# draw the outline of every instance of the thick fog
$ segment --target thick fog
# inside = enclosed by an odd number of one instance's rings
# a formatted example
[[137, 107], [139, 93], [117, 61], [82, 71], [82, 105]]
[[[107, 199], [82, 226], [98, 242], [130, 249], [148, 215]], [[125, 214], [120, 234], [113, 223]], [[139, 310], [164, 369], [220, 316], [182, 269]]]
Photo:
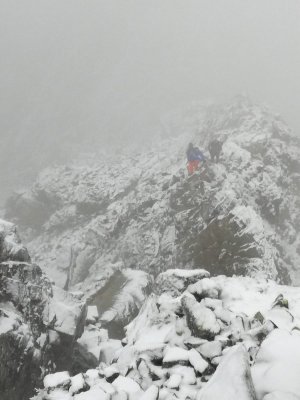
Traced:
[[0, 172], [2, 197], [14, 186], [34, 175], [40, 167], [54, 161], [68, 159], [78, 152], [109, 147], [118, 149], [127, 143], [144, 142], [158, 126], [161, 117], [170, 110], [176, 109], [193, 101], [210, 99], [222, 101], [242, 92], [248, 93], [254, 100], [266, 103], [283, 116], [295, 131], [300, 131], [299, 105], [300, 101], [300, 0], [65, 0], [0, 0], [0, 131], [1, 137]]

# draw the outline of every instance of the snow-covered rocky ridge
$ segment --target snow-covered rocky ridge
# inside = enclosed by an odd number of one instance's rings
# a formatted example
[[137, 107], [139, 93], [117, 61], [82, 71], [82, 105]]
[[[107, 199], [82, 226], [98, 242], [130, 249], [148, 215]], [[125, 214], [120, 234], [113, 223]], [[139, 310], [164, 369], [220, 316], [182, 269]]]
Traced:
[[[33, 400], [88, 400], [92, 399], [107, 400], [247, 400], [300, 400], [299, 374], [300, 370], [300, 289], [295, 287], [281, 286], [272, 281], [247, 277], [210, 277], [205, 270], [171, 270], [159, 275], [155, 283], [159, 294], [152, 294], [144, 304], [137, 317], [127, 326], [125, 338], [121, 341], [107, 339], [104, 330], [97, 328], [97, 321], [86, 330], [86, 344], [94, 354], [98, 351], [99, 360], [98, 367], [70, 376], [69, 372], [60, 372], [45, 376], [44, 387]], [[166, 279], [170, 286], [164, 287]]]
[[[11, 198], [6, 211], [7, 217], [18, 223], [33, 258], [59, 286], [88, 291], [92, 293], [103, 288], [104, 283], [117, 271], [130, 268], [143, 270], [155, 276], [162, 271], [172, 268], [205, 268], [213, 274], [241, 275], [270, 277], [284, 283], [299, 284], [300, 241], [298, 231], [300, 219], [299, 210], [300, 145], [298, 137], [292, 136], [284, 122], [266, 109], [253, 104], [245, 98], [239, 98], [228, 105], [209, 108], [204, 116], [194, 115], [195, 124], [191, 116], [185, 132], [179, 138], [162, 141], [156, 148], [133, 157], [121, 157], [115, 162], [99, 161], [98, 165], [91, 167], [73, 165], [48, 169], [42, 172], [32, 188]], [[207, 163], [206, 169], [188, 178], [185, 166], [185, 150], [189, 139], [205, 150], [210, 139], [215, 136], [221, 137], [224, 142], [220, 164]]]
[[[87, 317], [80, 320], [80, 334], [74, 334], [62, 357], [68, 360], [68, 365], [57, 364], [44, 379], [44, 388], [35, 396], [39, 400], [139, 399], [242, 400], [298, 399], [300, 391], [296, 378], [299, 369], [300, 355], [292, 349], [299, 347], [299, 271], [300, 245], [298, 231], [299, 221], [299, 140], [291, 134], [280, 118], [242, 98], [226, 106], [210, 107], [204, 116], [195, 115], [187, 122], [185, 131], [178, 138], [165, 140], [156, 148], [132, 157], [120, 157], [118, 162], [103, 160], [91, 167], [75, 165], [51, 168], [42, 172], [32, 188], [11, 198], [6, 209], [6, 217], [18, 223], [32, 258], [55, 283], [51, 290], [88, 307]], [[224, 143], [220, 164], [209, 163], [192, 177], [187, 176], [185, 164], [185, 149], [190, 139], [204, 150], [213, 136], [221, 137]], [[3, 254], [28, 256], [27, 250], [6, 245]], [[46, 348], [53, 346], [52, 327], [46, 324], [39, 334], [46, 333]], [[63, 326], [68, 312], [58, 306], [59, 326]], [[287, 380], [279, 379], [288, 368], [294, 370]], [[41, 361], [43, 374], [50, 372]], [[58, 350], [65, 343], [60, 338]], [[282, 286], [278, 283], [295, 285], [295, 287]], [[31, 320], [25, 319], [31, 330]]]

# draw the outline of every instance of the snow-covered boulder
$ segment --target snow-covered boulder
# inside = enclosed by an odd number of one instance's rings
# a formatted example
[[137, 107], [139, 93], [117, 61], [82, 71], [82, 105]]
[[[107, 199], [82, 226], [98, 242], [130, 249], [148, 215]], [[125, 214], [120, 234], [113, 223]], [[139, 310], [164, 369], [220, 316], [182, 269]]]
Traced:
[[57, 387], [62, 387], [69, 388], [71, 381], [70, 376], [68, 372], [58, 372], [56, 373], [47, 375], [44, 379], [44, 385], [46, 389], [50, 388], [49, 389]]
[[286, 329], [274, 329], [262, 344], [256, 358], [255, 364], [252, 368], [252, 374], [258, 400], [262, 400], [267, 394], [271, 394], [275, 392], [290, 394], [295, 396], [299, 396], [300, 390], [299, 376], [300, 370], [300, 336], [297, 329], [290, 332]]
[[53, 286], [52, 291], [53, 295], [46, 304], [43, 315], [45, 325], [53, 325], [53, 328], [59, 333], [63, 334], [72, 338], [72, 341], [82, 335], [84, 328], [87, 310], [85, 301], [78, 300], [76, 296], [57, 287]]
[[212, 378], [203, 390], [197, 395], [197, 400], [210, 400], [214, 399], [223, 400], [256, 400], [255, 392], [252, 380], [248, 357], [248, 355], [244, 347], [240, 345], [228, 351], [228, 352], [221, 362]]
[[201, 344], [198, 349], [202, 356], [206, 358], [207, 359], [212, 359], [221, 355], [222, 353], [222, 344], [220, 341], [216, 340], [214, 341], [212, 341]]
[[166, 349], [165, 354], [163, 360], [163, 365], [168, 368], [169, 367], [176, 365], [188, 365], [189, 361], [189, 352], [179, 347], [171, 347]]
[[193, 367], [196, 372], [200, 374], [203, 374], [208, 367], [209, 365], [207, 361], [201, 357], [201, 356], [198, 351], [194, 350], [196, 349], [191, 349], [189, 352], [189, 361], [190, 363]]
[[159, 294], [168, 292], [175, 296], [178, 296], [186, 290], [189, 285], [195, 283], [201, 279], [209, 277], [210, 275], [208, 271], [201, 269], [188, 270], [176, 269], [170, 269], [158, 275], [156, 279], [155, 286], [155, 291]]
[[87, 389], [87, 384], [82, 373], [80, 373], [72, 377], [71, 378], [70, 383], [69, 392], [71, 395], [78, 394], [78, 393]]
[[213, 339], [220, 331], [220, 326], [214, 313], [207, 307], [203, 303], [199, 303], [193, 298], [186, 296], [182, 300], [182, 305], [184, 310], [186, 314], [187, 324], [193, 335], [206, 339]]
[[207, 278], [204, 278], [191, 285], [188, 287], [188, 291], [193, 294], [196, 298], [196, 299], [200, 301], [201, 299], [206, 298], [218, 299], [220, 291], [220, 288], [214, 281]]

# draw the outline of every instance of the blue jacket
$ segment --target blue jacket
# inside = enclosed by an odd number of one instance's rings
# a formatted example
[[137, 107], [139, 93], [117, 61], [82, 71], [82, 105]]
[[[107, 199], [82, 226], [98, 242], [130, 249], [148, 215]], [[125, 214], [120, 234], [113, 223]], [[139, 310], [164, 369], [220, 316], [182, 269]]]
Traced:
[[188, 161], [197, 161], [195, 160], [204, 161], [205, 159], [205, 157], [198, 147], [194, 147], [187, 150], [187, 157]]

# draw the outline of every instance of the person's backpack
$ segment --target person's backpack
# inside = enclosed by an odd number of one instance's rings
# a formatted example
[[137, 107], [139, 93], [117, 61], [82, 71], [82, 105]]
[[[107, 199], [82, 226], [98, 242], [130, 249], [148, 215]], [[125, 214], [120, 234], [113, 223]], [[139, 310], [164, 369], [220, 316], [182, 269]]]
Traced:
[[195, 160], [204, 161], [205, 161], [205, 157], [198, 147], [195, 147], [194, 150]]

